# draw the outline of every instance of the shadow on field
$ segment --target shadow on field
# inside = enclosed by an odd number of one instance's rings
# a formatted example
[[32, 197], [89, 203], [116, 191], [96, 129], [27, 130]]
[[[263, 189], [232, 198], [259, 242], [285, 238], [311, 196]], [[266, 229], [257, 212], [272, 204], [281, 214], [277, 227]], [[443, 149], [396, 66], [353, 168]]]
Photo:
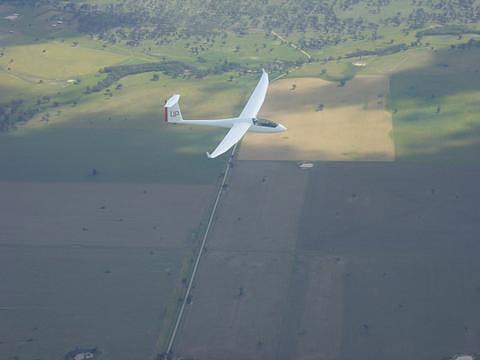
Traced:
[[339, 108], [349, 106], [365, 106], [367, 109], [366, 103], [375, 100], [376, 105], [383, 105], [389, 89], [381, 83], [384, 77], [381, 75], [369, 75], [365, 76], [359, 76], [347, 82], [342, 86], [337, 82], [332, 82], [315, 77], [293, 78], [284, 79], [279, 81], [282, 85], [275, 82], [271, 85], [267, 94], [266, 103], [268, 107], [270, 98], [274, 97], [273, 103], [278, 110], [282, 110], [287, 113], [289, 112], [296, 113], [308, 111], [321, 111], [318, 107], [325, 109]]
[[[62, 39], [66, 41], [79, 35], [74, 32], [72, 26], [67, 24], [69, 19], [65, 20], [68, 14], [56, 9], [52, 6], [38, 6], [35, 1], [27, 2], [17, 2], [17, 5], [13, 1], [9, 4], [3, 4], [6, 2], [0, 2], [0, 47], [37, 44], [42, 41], [56, 39]], [[58, 18], [62, 17], [64, 20], [63, 24], [56, 24], [52, 18], [56, 16]], [[15, 13], [19, 16], [13, 20], [8, 20], [4, 18]]]
[[[480, 56], [480, 48], [462, 48], [434, 50], [430, 61], [421, 65], [394, 73], [390, 77], [390, 94], [393, 108], [396, 100], [408, 99], [422, 105], [426, 102], [436, 104], [444, 98], [453, 95], [480, 90], [480, 64], [478, 60]], [[289, 78], [280, 81], [291, 82], [289, 91], [281, 93], [275, 93], [276, 100], [287, 107], [292, 98], [299, 96], [315, 99], [324, 104], [326, 108], [339, 107], [349, 105], [363, 105], [366, 97], [374, 95], [381, 101], [387, 94], [381, 91], [368, 92], [372, 82], [379, 76], [373, 75], [364, 76], [360, 75], [342, 85], [338, 81], [313, 84], [307, 82], [306, 87], [295, 82], [318, 78], [310, 77]], [[304, 110], [297, 106], [294, 110]]]
[[[405, 85], [401, 82], [408, 82], [408, 87], [398, 89], [394, 88], [396, 91], [395, 95], [407, 95], [422, 100], [431, 100], [470, 91], [478, 91], [480, 88], [480, 64], [478, 61], [480, 54], [480, 49], [472, 46], [463, 48], [446, 48], [433, 51], [430, 62], [418, 67], [408, 69], [394, 73], [391, 77], [391, 82], [395, 82], [399, 85]], [[447, 86], [439, 86], [444, 84], [448, 80]], [[415, 83], [412, 78], [415, 78]]]
[[430, 62], [419, 67], [398, 72], [390, 76], [390, 92], [389, 107], [393, 114], [394, 128], [394, 136], [397, 158], [408, 160], [478, 160], [477, 155], [480, 150], [480, 80], [479, 48], [451, 49], [435, 50]]
[[[223, 161], [211, 161], [205, 155], [205, 151], [209, 151], [214, 147], [221, 137], [218, 132], [197, 131], [161, 125], [155, 128], [143, 129], [104, 127], [78, 127], [74, 128], [54, 127], [0, 134], [0, 162], [2, 169], [0, 180], [11, 181], [71, 182], [132, 183], [214, 183], [223, 168]], [[90, 175], [95, 168], [95, 176]]]

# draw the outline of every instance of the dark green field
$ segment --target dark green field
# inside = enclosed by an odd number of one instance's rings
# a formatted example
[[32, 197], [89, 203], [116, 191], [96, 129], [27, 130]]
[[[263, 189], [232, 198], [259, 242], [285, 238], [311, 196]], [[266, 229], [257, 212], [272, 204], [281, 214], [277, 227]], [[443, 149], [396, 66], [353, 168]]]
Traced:
[[[11, 181], [49, 181], [119, 183], [181, 183], [202, 184], [214, 182], [220, 173], [221, 165], [217, 162], [209, 162], [202, 152], [194, 152], [203, 145], [204, 149], [210, 149], [214, 145], [209, 141], [218, 139], [219, 132], [199, 131], [182, 131], [182, 140], [177, 143], [172, 142], [172, 135], [176, 136], [176, 129], [163, 131], [165, 126], [152, 131], [137, 129], [90, 129], [86, 128], [74, 129], [62, 128], [30, 131], [23, 134], [10, 134], [0, 135], [0, 161], [4, 164], [0, 179]], [[15, 154], [15, 161], [11, 161], [11, 155]], [[98, 172], [92, 177], [93, 168]], [[183, 145], [184, 152], [177, 146]], [[211, 133], [217, 134], [214, 138]]]
[[479, 117], [480, 105], [478, 101], [480, 94], [480, 65], [478, 61], [480, 54], [480, 49], [443, 49], [432, 53], [429, 60], [414, 67], [394, 73], [390, 78], [390, 97], [389, 108], [393, 112], [394, 126], [394, 136], [397, 156], [402, 159], [414, 160], [477, 161], [480, 149], [480, 139], [479, 135], [480, 123]]

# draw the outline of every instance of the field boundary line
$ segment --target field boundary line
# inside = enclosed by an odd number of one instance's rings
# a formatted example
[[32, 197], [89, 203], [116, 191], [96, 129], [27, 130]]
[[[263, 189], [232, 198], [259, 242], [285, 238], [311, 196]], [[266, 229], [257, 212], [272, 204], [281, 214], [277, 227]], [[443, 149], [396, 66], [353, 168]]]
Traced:
[[286, 76], [287, 74], [288, 73], [284, 73], [280, 75], [273, 79], [272, 82], [276, 81]]
[[206, 243], [213, 220], [216, 213], [217, 208], [230, 170], [230, 166], [236, 152], [237, 144], [235, 144], [231, 153], [229, 156], [223, 178], [221, 183], [211, 212], [209, 218], [207, 225], [193, 268], [185, 295], [183, 299], [182, 304], [178, 313], [174, 328], [172, 332], [168, 344], [166, 354], [170, 354], [172, 351], [179, 327], [182, 320], [183, 316], [191, 291], [196, 275], [201, 258], [205, 248]]

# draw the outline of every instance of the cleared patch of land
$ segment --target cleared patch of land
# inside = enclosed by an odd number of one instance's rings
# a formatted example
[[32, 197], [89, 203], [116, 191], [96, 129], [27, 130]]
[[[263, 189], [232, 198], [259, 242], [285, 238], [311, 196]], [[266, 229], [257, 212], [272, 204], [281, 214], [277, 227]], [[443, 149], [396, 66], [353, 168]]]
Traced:
[[186, 276], [188, 261], [196, 244], [198, 227], [207, 210], [213, 189], [212, 185], [112, 184], [1, 182], [0, 187], [0, 317], [0, 358], [62, 358], [66, 352], [78, 346], [97, 346], [108, 358], [127, 359], [147, 359], [156, 351], [155, 344], [161, 344], [165, 339], [181, 288], [181, 279]]
[[[165, 126], [162, 130], [166, 131], [174, 129], [175, 125], [165, 125], [163, 118], [163, 102], [174, 93], [178, 93], [182, 95], [180, 102], [182, 114], [185, 118], [219, 118], [233, 115], [240, 111], [243, 104], [243, 99], [254, 85], [258, 77], [252, 77], [230, 82], [226, 76], [213, 76], [200, 81], [171, 78], [165, 75], [159, 75], [159, 81], [152, 81], [152, 72], [125, 77], [120, 82], [120, 89], [113, 85], [108, 92], [84, 95], [84, 100], [66, 107], [58, 114], [52, 112], [47, 125], [39, 114], [21, 128], [45, 128], [53, 125], [66, 128], [110, 128], [153, 129]], [[178, 126], [177, 130], [182, 131], [193, 128], [191, 126]], [[65, 92], [72, 91], [77, 87], [72, 84]], [[209, 93], [209, 101], [205, 101], [205, 93]], [[195, 131], [202, 132], [202, 128], [194, 127]], [[180, 135], [178, 141], [182, 141]]]
[[80, 47], [72, 47], [71, 43], [50, 42], [50, 43], [35, 44], [11, 47], [4, 51], [4, 55], [0, 59], [0, 66], [11, 71], [16, 73], [27, 74], [48, 79], [67, 79], [70, 77], [78, 77], [93, 73], [106, 66], [126, 60], [128, 56], [116, 54], [111, 52]]
[[390, 113], [385, 110], [385, 100], [388, 95], [388, 78], [381, 76], [359, 76], [342, 86], [316, 78], [297, 78], [280, 80], [272, 84], [261, 112], [260, 116], [282, 123], [288, 128], [288, 132], [276, 134], [248, 134], [242, 143], [239, 159], [246, 160], [366, 160], [391, 161], [396, 157], [392, 136], [392, 122]]

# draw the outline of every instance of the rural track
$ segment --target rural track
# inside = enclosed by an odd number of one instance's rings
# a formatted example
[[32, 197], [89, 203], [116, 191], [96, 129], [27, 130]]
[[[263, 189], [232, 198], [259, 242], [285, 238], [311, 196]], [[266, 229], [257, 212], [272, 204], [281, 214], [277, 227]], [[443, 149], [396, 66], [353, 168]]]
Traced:
[[309, 59], [311, 59], [311, 55], [309, 53], [302, 49], [300, 47], [289, 41], [285, 38], [279, 34], [272, 30], [271, 33], [271, 34], [287, 44], [288, 45], [294, 49], [298, 51], [304, 55]]
[[195, 279], [201, 258], [203, 254], [208, 237], [219, 202], [230, 171], [230, 166], [236, 152], [237, 144], [235, 144], [232, 151], [229, 156], [226, 165], [225, 171], [212, 209], [210, 213], [207, 225], [199, 250], [196, 257], [194, 265], [181, 306], [176, 318], [175, 325], [169, 339], [166, 353], [169, 354], [171, 353], [177, 336], [178, 330], [183, 318], [184, 313]]

